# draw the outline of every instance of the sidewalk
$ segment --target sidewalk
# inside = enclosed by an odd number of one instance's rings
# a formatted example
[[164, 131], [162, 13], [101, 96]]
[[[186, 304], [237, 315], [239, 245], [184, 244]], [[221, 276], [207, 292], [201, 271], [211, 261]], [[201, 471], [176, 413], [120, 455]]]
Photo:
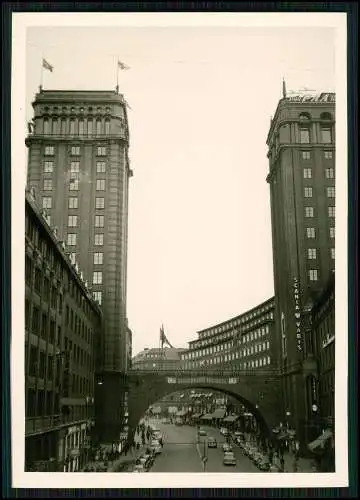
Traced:
[[[149, 447], [149, 443], [146, 442], [144, 446], [141, 445], [139, 449], [135, 448], [122, 455], [108, 466], [107, 472], [131, 472], [134, 467], [136, 459], [140, 456], [145, 453], [145, 449]], [[135, 442], [140, 441], [140, 436], [136, 434], [135, 437]]]
[[[297, 463], [297, 471], [295, 472], [302, 473], [313, 473], [312, 464], [312, 460], [300, 457]], [[284, 473], [290, 473], [294, 472], [294, 455], [289, 452], [284, 452]], [[276, 457], [272, 462], [280, 468], [280, 458]]]

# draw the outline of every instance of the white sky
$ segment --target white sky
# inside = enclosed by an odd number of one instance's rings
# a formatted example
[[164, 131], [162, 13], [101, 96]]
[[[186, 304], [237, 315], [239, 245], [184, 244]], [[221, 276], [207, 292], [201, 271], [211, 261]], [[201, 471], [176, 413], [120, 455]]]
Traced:
[[40, 82], [41, 57], [54, 66], [54, 73], [44, 72], [43, 89], [114, 89], [116, 84], [116, 56], [132, 69], [120, 72], [120, 90], [133, 108], [129, 112], [131, 165], [135, 175], [130, 181], [129, 240], [128, 257], [128, 316], [133, 335], [133, 355], [144, 347], [158, 346], [160, 325], [164, 323], [166, 335], [175, 347], [186, 347], [188, 341], [196, 338], [196, 331], [244, 312], [273, 295], [273, 279], [269, 190], [266, 178], [268, 167], [266, 139], [270, 123], [282, 91], [282, 77], [285, 76], [288, 90], [306, 88], [335, 91], [335, 42], [333, 29], [324, 27], [251, 28], [241, 27], [119, 27], [114, 28], [82, 27], [32, 27], [27, 29], [26, 62], [26, 118], [32, 118], [31, 103]]

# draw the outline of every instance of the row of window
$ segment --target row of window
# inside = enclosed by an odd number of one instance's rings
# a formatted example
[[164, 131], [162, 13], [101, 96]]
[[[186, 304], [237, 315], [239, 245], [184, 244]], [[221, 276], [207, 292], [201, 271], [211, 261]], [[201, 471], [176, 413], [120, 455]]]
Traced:
[[[331, 186], [326, 188], [326, 194], [328, 198], [335, 198], [335, 187], [333, 186]], [[311, 187], [304, 187], [304, 194], [305, 198], [309, 198], [313, 197], [313, 188]], [[310, 169], [304, 169], [304, 173], [305, 171], [306, 170], [312, 170]], [[330, 170], [334, 170], [332, 169], [327, 169]]]
[[[307, 251], [307, 255], [308, 259], [312, 260], [317, 259], [317, 249], [315, 248], [308, 248]], [[331, 248], [330, 250], [330, 254], [332, 259], [335, 259], [335, 248]]]
[[[68, 233], [67, 236], [67, 240], [66, 244], [69, 246], [76, 246], [77, 244], [77, 233]], [[104, 244], [104, 233], [94, 234], [94, 245], [99, 246], [105, 245]]]
[[[68, 227], [78, 227], [78, 225], [79, 217], [76, 215], [69, 215], [68, 218]], [[105, 221], [104, 215], [95, 215], [95, 227], [100, 228], [98, 227], [103, 228], [104, 226], [104, 219]]]
[[[235, 359], [234, 357], [232, 358], [230, 357], [236, 355], [236, 358], [250, 356], [270, 349], [270, 341], [258, 343], [239, 350], [238, 353], [226, 354], [225, 357], [226, 362], [229, 356], [229, 359]], [[223, 344], [211, 347], [204, 350], [188, 353], [183, 355], [181, 359], [194, 359], [219, 352], [231, 350], [233, 346], [229, 344]]]
[[45, 118], [43, 124], [43, 131], [44, 135], [68, 135], [66, 134], [84, 136], [84, 135], [91, 136], [110, 135], [111, 123], [109, 119], [102, 121], [101, 119], [97, 119], [94, 124], [94, 120], [88, 120], [86, 125], [84, 120], [80, 120], [70, 119], [70, 121], [63, 119], [59, 120], [55, 119], [50, 120]]
[[[321, 127], [320, 132], [320, 137], [321, 143], [326, 144], [331, 144], [332, 142], [332, 132], [331, 128], [327, 128]], [[309, 144], [311, 141], [311, 132], [309, 127], [301, 127], [300, 130], [300, 143], [305, 144]]]
[[[242, 370], [246, 370], [246, 369], [263, 367], [271, 364], [271, 360], [270, 356], [266, 356], [261, 358], [250, 360], [240, 363], [236, 366], [232, 365], [232, 368]], [[239, 358], [238, 353], [230, 355], [220, 356], [207, 360], [208, 365], [212, 365], [222, 364], [225, 362], [233, 360]], [[195, 361], [186, 362], [184, 368], [189, 369], [200, 368], [204, 366], [203, 361], [199, 360]]]
[[[44, 156], [54, 156], [56, 151], [55, 146], [51, 145], [46, 145], [44, 149]], [[106, 146], [97, 146], [96, 151], [97, 156], [106, 156], [107, 152]], [[72, 146], [71, 149], [71, 155], [72, 155], [76, 156], [80, 154], [80, 146]]]
[[[310, 206], [306, 206], [305, 209], [305, 217], [308, 218], [313, 218], [314, 216], [314, 207]], [[332, 217], [331, 218], [335, 217], [335, 206], [328, 206], [328, 217]]]
[[[78, 111], [81, 113], [87, 112], [89, 113], [93, 113], [95, 109], [91, 106], [90, 106], [86, 109], [82, 106], [78, 107], [72, 106], [68, 108], [64, 105], [61, 109], [62, 114], [63, 113], [67, 113], [65, 112], [70, 111], [72, 113], [74, 113]], [[55, 114], [59, 113], [60, 109], [58, 106], [54, 106], [51, 110], [48, 106], [45, 106], [43, 110], [45, 113], [49, 113], [51, 111]], [[99, 105], [96, 109], [96, 112], [99, 113], [103, 112], [103, 108]], [[104, 109], [106, 113], [110, 113], [112, 109], [108, 106], [104, 108]]]
[[219, 333], [223, 334], [217, 338], [220, 339], [218, 340], [227, 338], [232, 336], [234, 331], [230, 330], [246, 323], [250, 320], [254, 318], [258, 318], [257, 321], [252, 322], [247, 326], [254, 326], [260, 322], [266, 317], [258, 319], [266, 312], [273, 308], [273, 304], [267, 304], [254, 311], [250, 312], [244, 315], [240, 318], [235, 319], [223, 325], [216, 327], [210, 329], [199, 333], [199, 339], [204, 339], [212, 336]]
[[[78, 175], [80, 171], [80, 162], [78, 161], [71, 161], [70, 164], [70, 177], [73, 178], [78, 178]], [[54, 161], [50, 160], [45, 160], [44, 163], [44, 173], [53, 173], [54, 169]], [[104, 161], [97, 161], [96, 164], [96, 173], [105, 173], [106, 171], [106, 162]]]
[[[301, 156], [303, 160], [310, 160], [311, 158], [311, 152], [309, 151], [301, 151]], [[324, 158], [327, 159], [332, 159], [333, 157], [333, 152], [331, 151], [324, 151]]]
[[[308, 239], [312, 239], [316, 238], [316, 231], [314, 227], [307, 227], [306, 230], [306, 236]], [[329, 236], [331, 239], [335, 238], [335, 227], [330, 227], [329, 230]]]
[[[329, 168], [325, 168], [325, 177], [328, 179], [334, 179], [334, 168], [330, 167]], [[303, 169], [303, 175], [304, 179], [311, 179], [312, 177], [312, 168], [308, 167]]]
[[[206, 355], [225, 350], [233, 348], [235, 338], [233, 341], [208, 347], [206, 348], [181, 354], [181, 359], [192, 359]], [[239, 338], [237, 343], [247, 344], [247, 343], [259, 340], [267, 334], [269, 333], [269, 325], [266, 326], [254, 331], [248, 333]], [[269, 340], [265, 344], [269, 349]]]
[[[69, 186], [69, 190], [72, 191], [78, 191], [79, 189], [79, 178], [71, 177], [73, 178], [70, 178]], [[53, 189], [53, 183], [52, 179], [44, 179], [43, 182], [43, 191], [52, 191]], [[107, 190], [105, 188], [106, 184], [105, 179], [97, 179], [96, 182], [96, 191], [103, 191]]]
[[[79, 207], [79, 201], [78, 197], [69, 197], [68, 200], [68, 208], [71, 209], [78, 209]], [[52, 207], [52, 197], [43, 197], [42, 202], [42, 208], [45, 209], [51, 209]], [[105, 198], [103, 197], [96, 197], [95, 200], [95, 208], [98, 209], [104, 209], [105, 207]]]

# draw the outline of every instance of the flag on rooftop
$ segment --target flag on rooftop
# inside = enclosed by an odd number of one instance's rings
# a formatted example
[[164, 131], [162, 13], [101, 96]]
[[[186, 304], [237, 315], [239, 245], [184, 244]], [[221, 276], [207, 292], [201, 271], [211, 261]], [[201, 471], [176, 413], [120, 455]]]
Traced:
[[54, 67], [48, 62], [43, 58], [42, 60], [42, 64], [43, 68], [44, 68], [50, 71], [51, 72], [53, 72]]
[[124, 63], [119, 60], [118, 61], [118, 67], [123, 70], [127, 70], [131, 68], [130, 67]]
[[164, 332], [164, 326], [162, 325], [160, 329], [160, 338], [161, 348], [163, 348], [163, 345], [166, 344], [170, 347], [173, 348], [173, 347], [169, 341], [168, 340]]

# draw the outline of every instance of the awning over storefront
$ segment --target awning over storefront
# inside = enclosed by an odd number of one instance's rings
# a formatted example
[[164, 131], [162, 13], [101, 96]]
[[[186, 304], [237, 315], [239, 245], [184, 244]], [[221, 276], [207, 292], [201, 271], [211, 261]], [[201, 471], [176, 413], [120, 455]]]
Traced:
[[313, 441], [310, 443], [308, 445], [309, 450], [312, 451], [320, 447], [320, 448], [324, 448], [324, 447], [326, 443], [332, 436], [333, 435], [331, 430], [327, 429], [319, 436]]
[[212, 418], [219, 419], [223, 419], [225, 415], [226, 411], [225, 409], [217, 409], [213, 412], [212, 417]]
[[203, 415], [201, 418], [201, 420], [212, 420], [213, 416], [213, 414], [205, 414], [207, 415]]
[[200, 413], [196, 413], [192, 415], [193, 420], [194, 419], [198, 419], [197, 418], [201, 417], [202, 414]]
[[238, 415], [230, 415], [226, 417], [223, 420], [224, 423], [232, 423], [234, 422], [239, 418]]

